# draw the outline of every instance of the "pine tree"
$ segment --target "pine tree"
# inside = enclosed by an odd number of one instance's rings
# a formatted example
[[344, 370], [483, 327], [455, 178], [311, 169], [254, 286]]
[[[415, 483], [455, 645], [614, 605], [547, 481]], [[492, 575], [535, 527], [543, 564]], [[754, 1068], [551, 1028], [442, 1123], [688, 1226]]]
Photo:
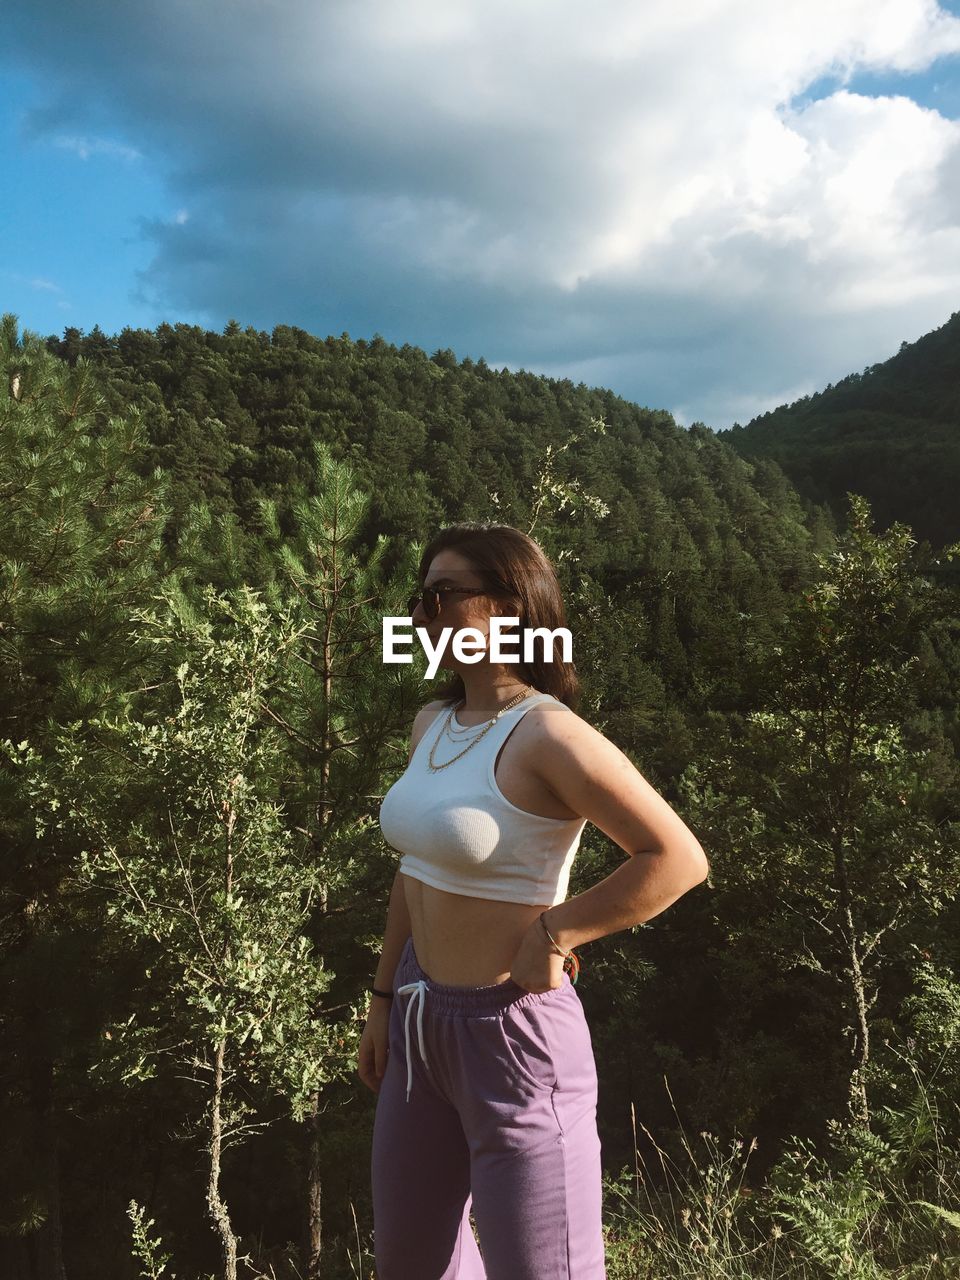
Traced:
[[722, 935], [744, 956], [766, 958], [782, 973], [810, 971], [845, 1048], [829, 1041], [819, 1047], [822, 1069], [839, 1060], [849, 1118], [864, 1129], [870, 1128], [871, 1082], [878, 1079], [870, 1045], [876, 1003], [887, 1018], [897, 1013], [888, 990], [939, 933], [941, 917], [960, 892], [960, 821], [940, 812], [944, 777], [960, 785], [955, 758], [942, 734], [918, 731], [918, 711], [932, 691], [930, 660], [950, 614], [950, 599], [928, 580], [926, 556], [914, 557], [909, 529], [896, 523], [883, 535], [873, 532], [867, 500], [851, 494], [851, 526], [831, 555], [819, 558], [820, 578], [789, 610], [777, 643], [757, 654], [750, 673], [760, 706], [746, 716], [742, 739], [703, 743], [704, 762], [689, 766], [683, 781], [684, 800], [705, 847], [712, 850], [713, 909]]
[[[5, 315], [0, 330], [0, 739], [29, 743], [42, 756], [49, 750], [55, 725], [69, 721], [86, 724], [104, 707], [118, 705], [136, 676], [128, 645], [130, 604], [146, 596], [155, 576], [164, 486], [157, 474], [144, 480], [130, 467], [143, 445], [137, 416], [104, 421], [93, 368], [80, 357], [69, 368], [34, 333], [19, 333], [15, 316]], [[59, 1156], [61, 1117], [86, 1086], [83, 1062], [100, 979], [96, 920], [79, 904], [68, 876], [69, 859], [59, 842], [38, 842], [15, 772], [0, 759], [0, 806], [3, 854], [0, 863], [0, 1025], [6, 1045], [4, 1123], [0, 1124], [0, 1165], [18, 1175], [8, 1187], [16, 1199], [0, 1206], [0, 1217], [37, 1236], [42, 1280], [62, 1280]], [[65, 972], [84, 976], [65, 987]]]
[[[395, 856], [376, 857], [385, 847], [376, 824], [375, 807], [384, 790], [384, 774], [403, 770], [403, 742], [423, 693], [414, 664], [384, 664], [382, 657], [382, 618], [407, 615], [406, 599], [414, 586], [421, 545], [414, 540], [396, 550], [382, 534], [365, 553], [360, 541], [371, 510], [371, 496], [359, 488], [350, 464], [336, 461], [328, 447], [315, 443], [316, 497], [294, 502], [292, 535], [283, 537], [273, 501], [262, 503], [262, 520], [274, 563], [264, 590], [274, 603], [287, 602], [302, 636], [291, 684], [272, 702], [271, 713], [287, 738], [292, 763], [287, 802], [307, 841], [310, 862], [319, 872], [313, 933], [323, 953], [337, 958], [337, 969], [361, 990], [366, 987], [382, 938], [382, 920], [395, 870]], [[310, 1100], [310, 1140], [304, 1269], [310, 1280], [320, 1277], [322, 1244], [321, 1125], [325, 1109], [319, 1086]], [[348, 957], [355, 956], [361, 942], [357, 973], [350, 974]], [[383, 903], [382, 910], [370, 911], [370, 902]]]
[[125, 714], [92, 721], [93, 738], [72, 725], [58, 734], [54, 758], [43, 759], [26, 742], [7, 750], [25, 772], [39, 839], [74, 832], [81, 846], [76, 869], [77, 881], [105, 907], [105, 927], [143, 960], [142, 980], [129, 996], [129, 1012], [108, 1028], [92, 1069], [97, 1079], [127, 1088], [188, 1079], [195, 1087], [178, 1127], [207, 1158], [206, 1206], [220, 1240], [225, 1280], [237, 1280], [238, 1240], [222, 1185], [225, 1154], [266, 1127], [260, 1107], [272, 1095], [284, 1098], [295, 1120], [302, 1117], [323, 1081], [352, 1075], [351, 1047], [334, 1026], [317, 1017], [317, 1006], [332, 980], [304, 933], [323, 872], [290, 828], [275, 795], [283, 772], [283, 736], [264, 710], [265, 695], [283, 681], [299, 639], [286, 618], [275, 619], [248, 588], [228, 599], [207, 588], [201, 618], [171, 597], [164, 611], [136, 611], [144, 668], [154, 668], [156, 680]]

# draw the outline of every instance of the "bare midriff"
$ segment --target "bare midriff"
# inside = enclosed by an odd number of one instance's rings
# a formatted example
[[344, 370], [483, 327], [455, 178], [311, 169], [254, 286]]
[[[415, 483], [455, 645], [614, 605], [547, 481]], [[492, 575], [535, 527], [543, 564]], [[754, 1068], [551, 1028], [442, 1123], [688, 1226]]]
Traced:
[[[417, 961], [430, 978], [441, 984], [483, 986], [506, 981], [526, 930], [551, 903], [530, 904], [473, 897], [442, 890], [407, 875], [402, 876]], [[512, 732], [498, 755], [494, 770], [497, 785], [510, 804], [544, 817], [571, 818], [578, 816], [558, 799], [531, 768], [533, 734], [527, 713]], [[457, 716], [462, 725], [470, 722], [462, 711]]]
[[526, 930], [550, 904], [532, 905], [471, 897], [442, 890], [406, 875], [402, 875], [417, 961], [429, 977], [441, 984], [480, 986], [506, 981]]

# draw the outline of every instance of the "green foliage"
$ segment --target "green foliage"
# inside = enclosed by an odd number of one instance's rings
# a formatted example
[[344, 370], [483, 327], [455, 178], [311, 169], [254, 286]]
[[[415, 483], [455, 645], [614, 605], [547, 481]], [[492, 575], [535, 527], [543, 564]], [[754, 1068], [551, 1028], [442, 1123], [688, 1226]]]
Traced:
[[0, 632], [0, 676], [9, 695], [0, 714], [0, 725], [40, 719], [50, 709], [54, 688], [71, 700], [70, 712], [79, 718], [103, 704], [106, 679], [102, 655], [116, 652], [115, 633], [123, 625], [125, 606], [144, 591], [155, 570], [167, 482], [158, 471], [143, 479], [130, 469], [130, 459], [142, 446], [142, 424], [136, 413], [103, 419], [104, 399], [92, 366], [82, 359], [68, 369], [29, 332], [18, 337], [14, 317], [7, 315], [0, 326], [0, 381], [16, 389], [16, 395], [0, 394]]
[[935, 630], [947, 605], [910, 561], [911, 538], [901, 525], [880, 536], [870, 532], [867, 504], [854, 497], [851, 529], [831, 556], [820, 559], [821, 577], [787, 615], [781, 638], [752, 666], [764, 709], [747, 714], [739, 740], [718, 745], [685, 772], [682, 787], [688, 808], [712, 849], [718, 926], [728, 944], [776, 963], [783, 973], [805, 968], [813, 975], [810, 984], [848, 1045], [850, 1110], [866, 1122], [869, 1112], [868, 1081], [873, 1071], [869, 1040], [871, 1011], [884, 994], [884, 984], [910, 967], [919, 940], [934, 937], [939, 919], [960, 891], [960, 823], [942, 821], [934, 789], [926, 782], [945, 761], [939, 742], [910, 742], [904, 727], [916, 713], [924, 689], [918, 649], [924, 635]]
[[148, 1233], [155, 1224], [154, 1218], [147, 1220], [144, 1208], [131, 1200], [127, 1212], [132, 1224], [132, 1249], [134, 1256], [141, 1264], [140, 1276], [145, 1280], [160, 1280], [166, 1274], [169, 1280], [176, 1280], [176, 1272], [166, 1272], [172, 1255], [161, 1253], [162, 1240], [158, 1237], [152, 1239]]
[[[950, 1221], [950, 1211], [913, 1196], [916, 1190], [935, 1190], [950, 1198], [956, 1197], [957, 1149], [945, 1150], [936, 1125], [920, 1133], [914, 1124], [916, 1109], [902, 1112], [886, 1108], [879, 1120], [884, 1133], [874, 1133], [859, 1126], [828, 1125], [829, 1148], [820, 1156], [804, 1141], [783, 1158], [771, 1176], [768, 1192], [774, 1216], [791, 1225], [803, 1253], [819, 1264], [817, 1274], [827, 1277], [842, 1276], [879, 1280], [892, 1274], [948, 1276], [960, 1262], [960, 1234], [944, 1235], [937, 1228], [938, 1220]], [[933, 1210], [933, 1216], [913, 1214], [911, 1206], [920, 1204]]]
[[[749, 425], [718, 432], [717, 436], [747, 460], [773, 459], [807, 500], [828, 505], [839, 522], [843, 517], [847, 491], [853, 488], [869, 501], [881, 529], [900, 519], [910, 524], [918, 538], [937, 547], [960, 538], [956, 497], [960, 482], [960, 459], [956, 429], [960, 406], [960, 311], [945, 324], [911, 344], [904, 343], [896, 355], [815, 394], [756, 417]], [[956, 585], [956, 571], [944, 566], [942, 572]]]
[[[4, 1101], [0, 1105], [1, 1234], [52, 1251], [61, 1237], [71, 1252], [69, 1274], [119, 1273], [130, 1257], [127, 1223], [112, 1208], [137, 1195], [163, 1223], [179, 1265], [209, 1271], [196, 1161], [207, 1153], [207, 1205], [228, 1206], [237, 1252], [262, 1274], [302, 1275], [301, 1204], [325, 1250], [315, 1267], [336, 1278], [368, 1263], [370, 1103], [353, 1074], [361, 1020], [396, 861], [379, 836], [376, 804], [404, 763], [412, 713], [428, 696], [417, 665], [384, 669], [379, 660], [380, 619], [404, 611], [423, 540], [448, 519], [503, 519], [533, 531], [560, 571], [584, 694], [580, 713], [621, 747], [691, 825], [711, 859], [711, 878], [643, 928], [600, 940], [589, 948], [582, 987], [601, 1076], [601, 1124], [607, 1165], [616, 1168], [636, 1108], [662, 1171], [680, 1161], [686, 1139], [659, 1088], [664, 1070], [705, 1139], [685, 1200], [659, 1208], [637, 1236], [626, 1223], [611, 1232], [609, 1275], [824, 1276], [881, 1268], [931, 1280], [955, 1257], [950, 1163], [957, 1149], [957, 597], [929, 552], [901, 525], [876, 535], [854, 479], [848, 512], [815, 507], [770, 456], [745, 459], [702, 425], [680, 428], [607, 392], [380, 340], [319, 339], [287, 325], [266, 334], [231, 323], [221, 335], [183, 324], [45, 343], [0, 325], [9, 396], [0, 395], [0, 1033], [4, 1034]], [[778, 1175], [788, 1198], [778, 1204], [771, 1179], [781, 1154], [823, 1148], [826, 1122], [853, 1106], [871, 1120], [862, 1138], [827, 1129], [830, 1144], [790, 1183], [789, 1160]], [[623, 857], [599, 830], [587, 830], [571, 882], [572, 895], [606, 875]], [[753, 1187], [709, 1135], [756, 1132]], [[143, 1220], [134, 1256], [148, 1269], [170, 1264]], [[911, 518], [910, 464], [888, 468]]]
[[217, 1048], [225, 1046], [233, 1078], [225, 1108], [227, 1142], [253, 1109], [244, 1100], [252, 1083], [280, 1091], [298, 1118], [318, 1083], [332, 1074], [344, 1079], [350, 1072], [349, 1052], [311, 1015], [330, 980], [301, 933], [318, 886], [317, 870], [297, 849], [273, 797], [279, 757], [278, 733], [262, 716], [263, 692], [280, 677], [295, 636], [283, 619], [277, 624], [248, 589], [232, 600], [218, 597], [209, 589], [205, 595], [210, 617], [199, 626], [173, 611], [137, 611], [142, 643], [162, 683], [154, 702], [140, 714], [94, 719], [85, 732], [74, 723], [57, 735], [55, 757], [44, 760], [23, 743], [10, 757], [31, 768], [29, 791], [40, 840], [68, 825], [82, 840], [76, 875], [82, 887], [103, 893], [106, 918], [148, 957], [148, 1006], [109, 1030], [110, 1051], [96, 1068], [128, 1083], [153, 1077], [164, 1060], [171, 1071], [190, 1071], [203, 1094], [208, 1092]]
[[[750, 1185], [746, 1168], [758, 1142], [733, 1137], [724, 1144], [706, 1130], [692, 1146], [678, 1118], [683, 1153], [677, 1159], [653, 1142], [656, 1159], [649, 1163], [635, 1145], [635, 1168], [605, 1177], [605, 1217], [608, 1223], [607, 1272], [611, 1280], [683, 1278], [689, 1280], [741, 1280], [763, 1276], [786, 1280], [887, 1279], [894, 1276], [922, 1280], [951, 1280], [960, 1264], [960, 1214], [916, 1196], [933, 1190], [947, 1200], [957, 1201], [960, 1146], [946, 1144], [944, 1131], [935, 1123], [920, 1141], [909, 1110], [885, 1109], [880, 1133], [835, 1122], [828, 1123], [823, 1151], [802, 1138], [785, 1151], [759, 1190]], [[930, 1211], [918, 1216], [915, 1205]]]

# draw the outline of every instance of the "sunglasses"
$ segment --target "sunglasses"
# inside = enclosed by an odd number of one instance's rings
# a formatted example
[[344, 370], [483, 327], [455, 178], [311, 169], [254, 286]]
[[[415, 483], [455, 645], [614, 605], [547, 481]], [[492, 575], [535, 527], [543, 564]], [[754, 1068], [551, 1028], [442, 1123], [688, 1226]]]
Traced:
[[477, 589], [450, 587], [432, 588], [425, 588], [409, 597], [407, 604], [408, 612], [411, 616], [418, 604], [422, 605], [426, 617], [431, 620], [437, 617], [441, 610], [442, 596], [450, 593], [468, 595], [472, 596], [502, 594], [485, 588]]

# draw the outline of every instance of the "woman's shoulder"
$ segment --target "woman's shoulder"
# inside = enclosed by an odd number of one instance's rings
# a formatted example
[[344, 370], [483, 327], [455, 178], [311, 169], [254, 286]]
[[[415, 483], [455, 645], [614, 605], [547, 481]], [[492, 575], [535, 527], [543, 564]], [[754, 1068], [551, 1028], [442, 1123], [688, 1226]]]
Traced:
[[575, 710], [554, 695], [539, 696], [538, 701], [529, 709], [525, 718], [534, 718], [546, 724], [560, 723], [569, 725], [576, 721], [582, 724], [587, 724]]
[[602, 735], [568, 705], [556, 698], [552, 697], [539, 701], [527, 711], [523, 718], [528, 726], [527, 732], [539, 743], [545, 744], [552, 741], [595, 740]]

